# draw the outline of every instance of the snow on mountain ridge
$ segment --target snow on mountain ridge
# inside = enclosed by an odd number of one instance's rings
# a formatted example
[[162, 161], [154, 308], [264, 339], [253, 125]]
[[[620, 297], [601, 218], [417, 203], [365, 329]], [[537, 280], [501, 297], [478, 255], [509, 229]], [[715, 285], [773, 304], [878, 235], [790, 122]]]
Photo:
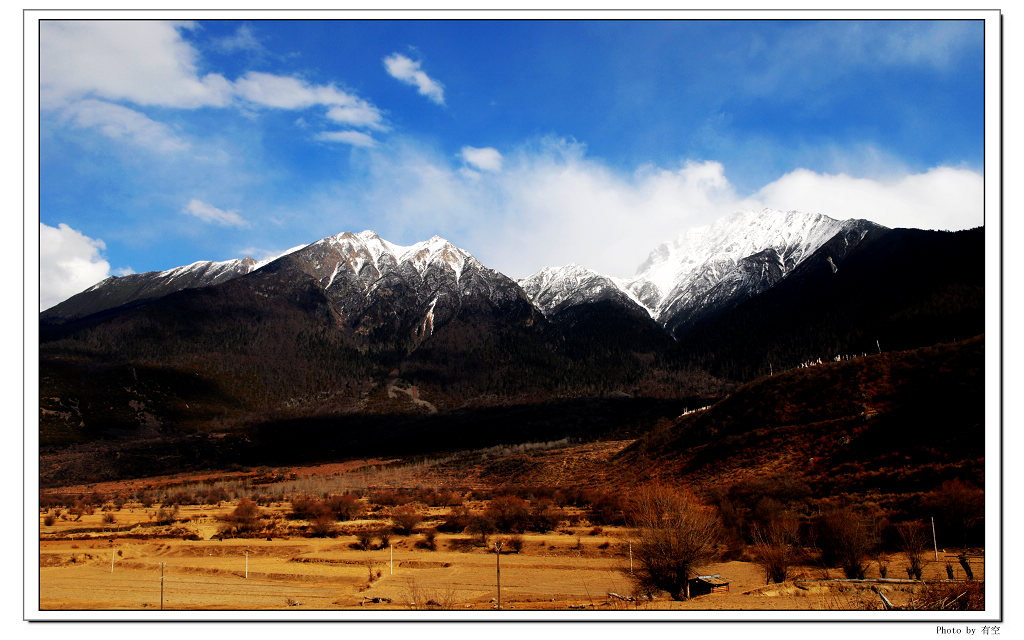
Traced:
[[517, 281], [530, 299], [545, 315], [549, 316], [569, 306], [612, 298], [624, 299], [632, 302], [644, 310], [649, 312], [631, 292], [624, 288], [625, 281], [604, 275], [575, 263], [558, 267], [546, 267], [531, 276]]
[[346, 264], [357, 276], [367, 264], [373, 265], [379, 277], [391, 268], [400, 267], [404, 264], [411, 265], [422, 277], [430, 266], [437, 264], [447, 265], [453, 272], [458, 283], [464, 269], [470, 264], [479, 264], [472, 255], [439, 236], [435, 235], [429, 239], [407, 246], [399, 245], [385, 240], [369, 229], [358, 233], [344, 232], [323, 239], [314, 244], [324, 244], [337, 248], [345, 258], [345, 261], [335, 266], [335, 272], [330, 281], [334, 281], [341, 264]]
[[663, 320], [667, 314], [696, 299], [727, 276], [746, 257], [770, 248], [775, 250], [783, 257], [786, 273], [840, 231], [845, 223], [818, 213], [764, 209], [759, 211], [740, 211], [706, 226], [689, 230], [675, 239], [656, 248], [639, 268], [637, 274], [627, 286], [654, 311], [659, 320]]
[[[547, 315], [565, 307], [568, 302], [593, 301], [621, 294], [647, 311], [649, 315], [664, 324], [671, 315], [700, 301], [706, 293], [724, 281], [740, 283], [749, 276], [736, 274], [744, 259], [769, 249], [776, 251], [782, 263], [783, 276], [840, 231], [845, 223], [821, 214], [764, 209], [759, 211], [740, 211], [704, 226], [687, 230], [674, 239], [655, 248], [632, 279], [605, 276], [579, 265], [544, 268], [519, 283], [533, 302]], [[726, 286], [715, 295], [726, 295], [730, 287]], [[730, 288], [735, 292], [740, 290], [737, 284]]]

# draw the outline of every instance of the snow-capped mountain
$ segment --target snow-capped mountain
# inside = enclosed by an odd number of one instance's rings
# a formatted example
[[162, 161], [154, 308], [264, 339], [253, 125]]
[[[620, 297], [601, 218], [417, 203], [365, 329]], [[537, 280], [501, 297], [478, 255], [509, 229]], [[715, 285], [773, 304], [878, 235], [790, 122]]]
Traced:
[[514, 318], [533, 310], [521, 289], [509, 278], [484, 266], [468, 252], [437, 236], [409, 246], [398, 245], [383, 239], [372, 230], [358, 233], [346, 232], [325, 238], [270, 264], [261, 273], [273, 274], [297, 271], [312, 278], [323, 292], [340, 322], [359, 334], [366, 335], [382, 332], [392, 337], [412, 334], [414, 343], [426, 338], [465, 308], [494, 311], [501, 309]]
[[576, 305], [609, 300], [615, 301], [628, 308], [634, 308], [646, 314], [646, 310], [628, 288], [623, 280], [603, 275], [585, 267], [574, 264], [558, 267], [546, 267], [535, 274], [518, 282], [535, 306], [546, 316], [552, 316], [563, 310]]
[[655, 249], [630, 280], [607, 276], [578, 265], [545, 268], [518, 283], [483, 265], [468, 252], [437, 236], [408, 246], [388, 242], [373, 231], [343, 232], [292, 250], [275, 259], [257, 262], [251, 258], [221, 262], [199, 262], [165, 271], [109, 278], [42, 314], [43, 319], [62, 321], [133, 302], [157, 298], [179, 290], [215, 285], [258, 271], [273, 279], [278, 273], [277, 289], [299, 277], [311, 279], [326, 298], [338, 322], [365, 336], [379, 330], [391, 335], [413, 333], [417, 342], [454, 317], [466, 303], [491, 309], [512, 308], [521, 316], [530, 304], [548, 318], [574, 306], [602, 302], [636, 313], [642, 310], [673, 335], [708, 312], [761, 293], [771, 287], [841, 231], [862, 232], [874, 223], [854, 220], [838, 221], [821, 214], [768, 210], [737, 212], [702, 228], [692, 229]]
[[41, 313], [43, 319], [64, 320], [84, 316], [132, 302], [157, 298], [185, 289], [215, 285], [251, 272], [261, 265], [251, 257], [219, 262], [201, 261], [167, 270], [108, 277], [84, 291]]
[[609, 277], [576, 265], [545, 269], [519, 282], [535, 305], [547, 316], [574, 305], [613, 299], [626, 307], [639, 306], [673, 334], [704, 312], [756, 295], [771, 287], [832, 238], [844, 230], [858, 229], [862, 232], [874, 224], [861, 220], [838, 221], [821, 214], [765, 209], [736, 213], [703, 227], [693, 229], [656, 248], [631, 279]]
[[747, 211], [735, 213], [706, 226], [687, 231], [673, 241], [659, 246], [638, 269], [637, 274], [628, 286], [661, 324], [666, 324], [671, 317], [692, 307], [707, 292], [723, 281], [743, 282], [749, 279], [736, 272], [751, 267], [744, 260], [766, 250], [772, 250], [775, 254], [765, 256], [777, 272], [775, 280], [785, 275], [842, 229], [845, 223], [821, 214], [765, 209], [760, 211]]
[[250, 273], [281, 257], [301, 249], [306, 245], [300, 245], [270, 258], [258, 261], [251, 257], [221, 261], [200, 261], [162, 271], [155, 271], [119, 276], [110, 276], [71, 298], [42, 312], [41, 318], [53, 321], [61, 321], [80, 317], [133, 302], [159, 298], [178, 291], [216, 285]]

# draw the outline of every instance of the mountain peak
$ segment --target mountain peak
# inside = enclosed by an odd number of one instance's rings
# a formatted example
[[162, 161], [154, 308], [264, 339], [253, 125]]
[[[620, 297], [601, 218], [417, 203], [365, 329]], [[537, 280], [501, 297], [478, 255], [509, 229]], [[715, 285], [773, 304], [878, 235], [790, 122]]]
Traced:
[[723, 279], [745, 258], [771, 247], [783, 258], [786, 273], [841, 230], [845, 223], [822, 214], [764, 208], [760, 210], [737, 211], [706, 225], [688, 230], [673, 240], [657, 247], [640, 267], [628, 286], [663, 323], [667, 315], [688, 304]]

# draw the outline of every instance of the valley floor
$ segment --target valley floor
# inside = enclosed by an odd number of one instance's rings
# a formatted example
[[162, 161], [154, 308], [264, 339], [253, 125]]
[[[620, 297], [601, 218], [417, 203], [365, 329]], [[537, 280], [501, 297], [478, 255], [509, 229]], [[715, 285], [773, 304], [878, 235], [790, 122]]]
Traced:
[[[469, 546], [464, 535], [438, 534], [436, 552], [415, 547], [418, 535], [394, 538], [391, 547], [367, 551], [357, 549], [355, 535], [330, 538], [243, 539], [111, 538], [99, 531], [94, 535], [75, 534], [40, 540], [39, 603], [43, 610], [158, 610], [161, 605], [161, 570], [164, 574], [163, 605], [164, 610], [236, 610], [299, 609], [320, 611], [435, 610], [495, 610], [497, 603], [496, 556], [483, 548]], [[600, 534], [589, 536], [587, 527], [542, 534], [524, 534], [521, 552], [501, 555], [501, 601], [503, 610], [616, 611], [671, 610], [718, 611], [741, 610], [801, 611], [826, 610], [882, 610], [882, 600], [871, 588], [878, 588], [895, 606], [906, 606], [921, 595], [921, 582], [845, 582], [840, 571], [805, 566], [793, 568], [786, 583], [765, 585], [764, 571], [754, 562], [732, 561], [703, 566], [703, 574], [717, 574], [729, 582], [728, 590], [677, 603], [667, 598], [630, 600], [628, 530], [606, 526]], [[945, 562], [952, 562], [961, 581], [964, 577], [952, 554], [940, 552], [937, 562], [929, 553], [923, 576], [928, 583], [945, 580]], [[212, 535], [215, 529], [207, 523], [219, 508], [191, 507], [182, 511], [199, 535]], [[898, 554], [888, 558], [890, 580], [907, 563]], [[976, 580], [984, 580], [984, 557], [976, 555], [970, 559]], [[878, 579], [878, 567], [872, 563], [867, 578]]]

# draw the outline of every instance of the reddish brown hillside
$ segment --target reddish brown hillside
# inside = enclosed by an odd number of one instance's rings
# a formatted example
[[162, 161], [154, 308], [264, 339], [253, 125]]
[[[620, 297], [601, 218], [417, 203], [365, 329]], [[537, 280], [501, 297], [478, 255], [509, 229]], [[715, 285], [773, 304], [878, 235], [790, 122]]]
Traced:
[[615, 460], [623, 469], [644, 470], [648, 476], [684, 479], [707, 491], [754, 478], [777, 478], [806, 483], [815, 498], [857, 496], [904, 510], [919, 496], [953, 479], [984, 486], [984, 337], [980, 336], [967, 341], [798, 369], [752, 381], [709, 409], [659, 426], [626, 450]]

